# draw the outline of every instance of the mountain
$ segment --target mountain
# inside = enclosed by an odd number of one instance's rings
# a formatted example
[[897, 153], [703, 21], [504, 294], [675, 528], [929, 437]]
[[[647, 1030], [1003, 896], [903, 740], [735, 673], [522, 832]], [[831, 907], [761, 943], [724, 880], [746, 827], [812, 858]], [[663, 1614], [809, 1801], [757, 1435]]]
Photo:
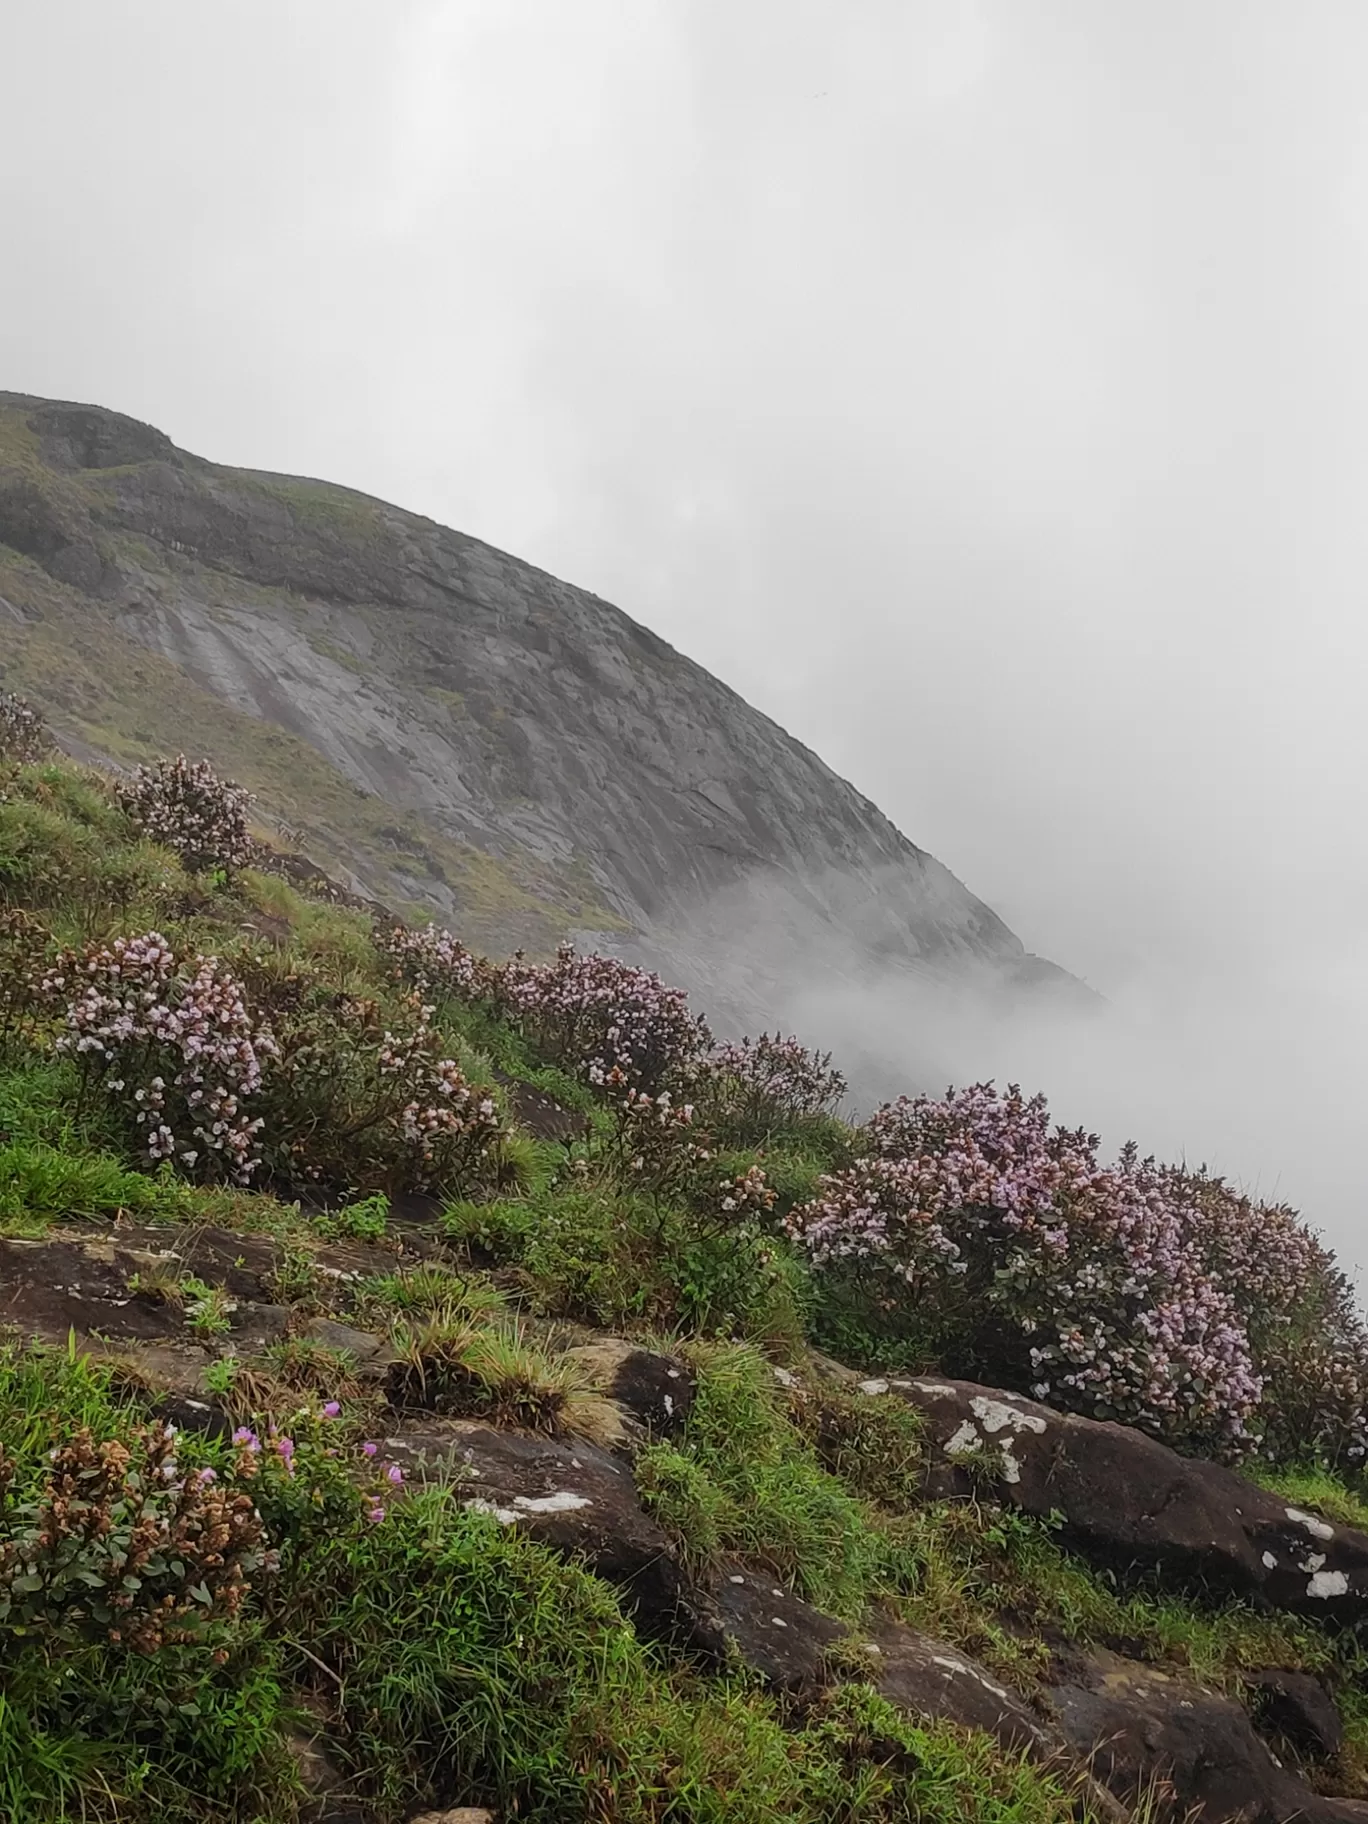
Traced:
[[736, 1022], [775, 1018], [793, 979], [895, 971], [947, 982], [973, 973], [1004, 993], [1088, 992], [1052, 964], [1033, 956], [989, 908], [812, 753], [722, 683], [613, 605], [466, 535], [337, 485], [216, 465], [179, 449], [158, 430], [105, 409], [0, 392], [0, 676], [38, 702], [75, 754], [125, 765], [167, 750], [203, 754], [256, 791], [265, 817], [291, 820], [296, 841], [318, 862], [409, 916], [430, 911], [484, 948], [544, 950], [566, 933], [653, 962]]

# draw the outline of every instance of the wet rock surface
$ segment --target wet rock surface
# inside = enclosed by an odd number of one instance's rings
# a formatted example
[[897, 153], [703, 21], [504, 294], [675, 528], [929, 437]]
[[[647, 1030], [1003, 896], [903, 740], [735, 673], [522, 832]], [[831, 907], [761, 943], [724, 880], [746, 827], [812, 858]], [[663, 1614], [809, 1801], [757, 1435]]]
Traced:
[[625, 1436], [632, 1441], [674, 1437], [682, 1431], [694, 1403], [697, 1377], [680, 1358], [649, 1350], [615, 1337], [604, 1337], [566, 1351], [579, 1364], [592, 1386], [615, 1405], [623, 1419]]
[[865, 1380], [867, 1392], [895, 1392], [923, 1413], [928, 1429], [928, 1490], [935, 1495], [966, 1497], [984, 1489], [1037, 1518], [1061, 1514], [1071, 1543], [1091, 1557], [1119, 1565], [1144, 1564], [1253, 1592], [1280, 1609], [1350, 1622], [1368, 1612], [1368, 1535], [1301, 1510], [1219, 1464], [1183, 1457], [1140, 1431], [1062, 1413], [1009, 1392], [958, 1381], [924, 1377]]
[[1073, 1750], [1090, 1760], [1095, 1775], [1125, 1801], [1137, 1797], [1156, 1779], [1168, 1785], [1171, 1815], [1201, 1824], [1292, 1824], [1368, 1824], [1368, 1803], [1320, 1795], [1277, 1759], [1256, 1733], [1244, 1708], [1230, 1699], [1109, 1653], [1068, 1654], [1058, 1658], [1046, 1699], [1053, 1718]]

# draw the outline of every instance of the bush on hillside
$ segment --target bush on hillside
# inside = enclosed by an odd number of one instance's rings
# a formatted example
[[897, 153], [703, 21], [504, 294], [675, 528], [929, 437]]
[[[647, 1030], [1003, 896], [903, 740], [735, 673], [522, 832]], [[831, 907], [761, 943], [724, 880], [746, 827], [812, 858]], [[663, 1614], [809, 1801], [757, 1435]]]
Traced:
[[759, 1038], [718, 1045], [710, 1055], [694, 1096], [711, 1132], [720, 1144], [736, 1146], [759, 1145], [777, 1136], [802, 1135], [805, 1129], [833, 1114], [847, 1093], [847, 1080], [833, 1064], [831, 1054], [808, 1049], [795, 1038], [762, 1033]]
[[411, 929], [397, 924], [375, 932], [376, 944], [382, 955], [395, 964], [402, 978], [415, 987], [443, 998], [467, 999], [477, 997], [489, 968], [450, 932], [430, 922], [426, 927]]
[[495, 990], [526, 1035], [551, 1060], [607, 1093], [625, 1087], [653, 1094], [688, 1080], [708, 1048], [710, 1036], [704, 1021], [690, 1012], [685, 991], [666, 986], [659, 976], [601, 953], [581, 954], [565, 943], [548, 966], [531, 965], [517, 958], [502, 966]]
[[265, 1090], [268, 1160], [280, 1176], [349, 1191], [381, 1191], [390, 1196], [433, 1189], [451, 1193], [465, 1186], [498, 1140], [503, 1126], [493, 1092], [469, 1079], [432, 1024], [433, 1007], [411, 994], [387, 1002], [333, 991], [305, 971], [293, 970], [273, 978], [260, 970], [252, 983], [272, 1022], [277, 1048]]
[[980, 1085], [939, 1098], [902, 1099], [879, 1110], [863, 1131], [870, 1156], [823, 1180], [818, 1197], [790, 1214], [787, 1228], [818, 1271], [838, 1282], [847, 1309], [861, 1304], [871, 1330], [915, 1362], [1016, 1385], [1060, 1407], [1140, 1426], [1182, 1447], [1238, 1457], [1262, 1439], [1281, 1452], [1294, 1448], [1292, 1411], [1305, 1447], [1314, 1436], [1336, 1461], [1362, 1461], [1362, 1332], [1328, 1255], [1290, 1213], [1246, 1200], [1206, 1173], [1159, 1165], [1128, 1147], [1111, 1167], [1100, 1163], [1097, 1137], [1053, 1125], [1044, 1099]]
[[238, 981], [212, 958], [191, 951], [181, 955], [156, 931], [64, 952], [44, 975], [39, 989], [45, 1001], [61, 1009], [62, 1028], [55, 1045], [79, 1064], [85, 1093], [97, 1092], [126, 1127], [138, 1150], [154, 1165], [168, 1161], [191, 1176], [246, 1181], [259, 1164], [258, 1138], [264, 1121], [247, 1108], [261, 1093], [264, 1064], [277, 1053], [273, 1037], [250, 1015]]
[[189, 762], [183, 754], [171, 759], [161, 758], [152, 765], [137, 767], [130, 782], [121, 790], [121, 800], [129, 816], [148, 838], [170, 849], [191, 873], [230, 873], [248, 863], [253, 849], [247, 820], [252, 797], [244, 788], [218, 777], [207, 761]]

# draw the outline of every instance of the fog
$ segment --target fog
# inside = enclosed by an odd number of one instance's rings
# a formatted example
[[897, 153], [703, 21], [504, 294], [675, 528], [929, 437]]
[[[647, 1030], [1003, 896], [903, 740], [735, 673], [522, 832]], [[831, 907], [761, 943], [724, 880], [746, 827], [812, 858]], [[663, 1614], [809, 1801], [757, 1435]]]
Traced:
[[783, 1010], [896, 1075], [1016, 1076], [1107, 1137], [1202, 1159], [1301, 1205], [1351, 1259], [1367, 1259], [1359, 1159], [1368, 997], [1368, 847], [1364, 840], [1368, 416], [1368, 118], [1360, 105], [1368, 13], [1346, 4], [1092, 0], [577, 0], [296, 0], [218, 8], [51, 0], [7, 12], [7, 104], [0, 122], [0, 385], [122, 408], [214, 459], [338, 479], [478, 534], [616, 601], [734, 685], [829, 760], [1002, 914], [1030, 947], [1081, 974], [1109, 1000], [1105, 1018], [998, 1017], [898, 983], [795, 993]]

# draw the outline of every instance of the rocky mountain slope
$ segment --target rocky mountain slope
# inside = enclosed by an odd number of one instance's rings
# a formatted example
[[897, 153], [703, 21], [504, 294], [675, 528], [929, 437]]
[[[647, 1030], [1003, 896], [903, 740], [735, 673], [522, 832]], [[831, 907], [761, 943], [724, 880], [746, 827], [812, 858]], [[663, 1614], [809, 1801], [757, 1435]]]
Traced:
[[[160, 432], [108, 410], [0, 393], [0, 677], [37, 700], [75, 753], [126, 762], [180, 747], [203, 754], [256, 790], [265, 812], [296, 824], [302, 847], [354, 885], [402, 910], [428, 909], [487, 949], [545, 949], [563, 934], [594, 932], [745, 1022], [777, 1016], [787, 982], [800, 973], [891, 969], [943, 980], [976, 971], [1001, 992], [1084, 991], [1055, 966], [1029, 954], [995, 914], [816, 757], [708, 673], [611, 605], [474, 539], [337, 486], [219, 466], [179, 450]], [[747, 941], [763, 911], [764, 944]]]

